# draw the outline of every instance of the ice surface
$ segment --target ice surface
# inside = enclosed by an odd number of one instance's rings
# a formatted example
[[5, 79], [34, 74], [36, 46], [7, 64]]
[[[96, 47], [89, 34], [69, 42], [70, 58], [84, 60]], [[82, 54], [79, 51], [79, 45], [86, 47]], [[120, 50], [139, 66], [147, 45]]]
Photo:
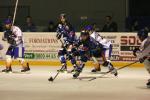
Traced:
[[[35, 67], [32, 67], [32, 69], [30, 73], [23, 74], [19, 74], [9, 73], [11, 74], [0, 73], [0, 100], [150, 100], [150, 89], [147, 89], [145, 85], [150, 75], [148, 74], [144, 68], [130, 68], [124, 69], [119, 71], [119, 75], [118, 78], [114, 77], [114, 76], [109, 74], [102, 78], [99, 78], [95, 80], [90, 82], [85, 80], [83, 81], [72, 79], [72, 74], [68, 74], [64, 73], [60, 74], [57, 78], [53, 83], [49, 82], [48, 81], [48, 77], [56, 75], [56, 70], [60, 68], [58, 67], [50, 67], [39, 66]], [[102, 74], [94, 74], [90, 73], [91, 69], [87, 68], [86, 67], [81, 75], [81, 77], [98, 76]], [[15, 67], [14, 70], [20, 70], [19, 67]], [[103, 69], [104, 72], [108, 69]]]

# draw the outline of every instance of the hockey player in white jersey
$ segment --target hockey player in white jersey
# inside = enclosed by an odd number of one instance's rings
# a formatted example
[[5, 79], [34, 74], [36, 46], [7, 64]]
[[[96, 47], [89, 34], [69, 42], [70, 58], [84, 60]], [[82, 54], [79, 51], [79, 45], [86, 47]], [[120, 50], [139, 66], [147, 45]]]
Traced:
[[[112, 51], [112, 46], [111, 41], [107, 40], [103, 38], [95, 31], [94, 32], [93, 26], [89, 25], [84, 28], [86, 29], [84, 30], [89, 31], [91, 37], [92, 37], [101, 44], [103, 45], [104, 51], [103, 49], [104, 55], [101, 56], [104, 62], [103, 65], [104, 67], [108, 67], [111, 72], [112, 70], [112, 75], [113, 73], [116, 77], [118, 73], [117, 72], [117, 71], [113, 66], [110, 60]], [[95, 67], [94, 65], [95, 68], [91, 71], [94, 72], [101, 71], [100, 64], [95, 57], [92, 57], [94, 61], [95, 65], [94, 63]]]
[[[148, 35], [148, 31], [143, 29], [144, 30], [140, 30], [137, 34], [138, 37], [141, 42], [142, 42], [140, 47], [139, 48], [135, 48], [134, 52], [133, 50], [133, 55], [137, 57], [138, 57], [138, 58], [140, 62], [140, 63], [144, 63], [144, 65], [149, 74], [150, 74], [150, 37]], [[150, 79], [149, 79], [147, 84], [146, 84], [149, 89], [150, 87]]]
[[6, 69], [2, 70], [2, 72], [12, 72], [12, 67], [11, 69], [12, 61], [13, 58], [19, 60], [20, 64], [21, 64], [23, 69], [22, 68], [21, 72], [25, 72], [30, 70], [29, 65], [26, 61], [25, 63], [24, 56], [24, 50], [25, 52], [24, 47], [23, 34], [20, 28], [16, 26], [12, 26], [12, 21], [8, 19], [5, 22], [5, 29], [4, 33], [3, 40], [8, 42], [9, 46], [7, 51], [6, 54]]

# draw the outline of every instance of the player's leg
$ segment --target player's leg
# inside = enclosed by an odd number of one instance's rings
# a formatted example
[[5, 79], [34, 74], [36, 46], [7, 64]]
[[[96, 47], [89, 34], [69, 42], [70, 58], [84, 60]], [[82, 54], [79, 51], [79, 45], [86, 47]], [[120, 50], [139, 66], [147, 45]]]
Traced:
[[91, 70], [91, 72], [94, 72], [101, 71], [100, 64], [97, 59], [96, 57], [92, 57], [93, 61], [94, 69]]
[[71, 51], [68, 52], [67, 57], [70, 61], [73, 66], [73, 70], [72, 68], [71, 72], [74, 72], [77, 67], [78, 67], [77, 62], [76, 60], [78, 55], [73, 54], [78, 51], [76, 50], [78, 49], [72, 48]]
[[27, 62], [22, 58], [17, 59], [19, 60], [20, 64], [21, 64], [23, 69], [22, 68], [21, 72], [25, 72], [30, 71], [30, 67], [28, 62]]
[[2, 72], [11, 72], [12, 70], [11, 66], [12, 64], [12, 58], [14, 55], [14, 48], [11, 46], [10, 46], [7, 51], [6, 54], [6, 63], [5, 61], [6, 65], [6, 69], [3, 69]]
[[[145, 60], [144, 63], [144, 65], [149, 74], [150, 74], [150, 60]], [[149, 89], [150, 87], [150, 79], [149, 79], [147, 84], [146, 84]]]
[[58, 56], [63, 68], [61, 70], [57, 70], [61, 72], [67, 71], [67, 66], [66, 61], [67, 63], [65, 56], [66, 52], [67, 53], [66, 49], [61, 49], [60, 51], [59, 49]]
[[102, 56], [103, 61], [106, 61], [105, 54], [104, 56], [104, 51], [103, 51], [100, 49], [95, 49], [97, 50], [93, 50], [91, 51], [93, 62], [94, 60], [94, 69], [90, 72], [94, 72], [101, 71], [100, 64], [96, 58], [101, 58]]
[[111, 60], [112, 47], [110, 44], [110, 48], [105, 50], [102, 55], [104, 55], [106, 59], [106, 61], [104, 61], [103, 65], [104, 67], [108, 67], [109, 71], [116, 76], [118, 75], [117, 70], [114, 68], [113, 63], [112, 65], [110, 58]]
[[77, 67], [76, 57], [71, 57], [70, 61], [73, 66], [73, 70], [72, 68], [71, 72], [74, 72]]
[[21, 72], [25, 72], [30, 71], [29, 63], [24, 60], [24, 50], [25, 52], [24, 47], [20, 46], [21, 47], [15, 47], [14, 50], [14, 58], [18, 60], [22, 67], [22, 68]]
[[80, 74], [82, 71], [84, 67], [86, 62], [87, 62], [89, 58], [88, 59], [87, 55], [85, 51], [79, 51], [80, 53], [80, 66], [77, 67], [76, 70], [75, 74], [72, 76], [75, 78], [77, 78]]
[[5, 73], [12, 72], [12, 68], [11, 67], [12, 63], [12, 59], [10, 55], [6, 55], [6, 63], [5, 61], [6, 65], [6, 69], [3, 69], [2, 72], [7, 72]]
[[87, 61], [86, 62], [81, 60], [80, 63], [79, 67], [76, 68], [75, 73], [74, 75], [73, 73], [73, 77], [76, 78], [79, 76], [83, 69], [85, 65], [85, 64]]

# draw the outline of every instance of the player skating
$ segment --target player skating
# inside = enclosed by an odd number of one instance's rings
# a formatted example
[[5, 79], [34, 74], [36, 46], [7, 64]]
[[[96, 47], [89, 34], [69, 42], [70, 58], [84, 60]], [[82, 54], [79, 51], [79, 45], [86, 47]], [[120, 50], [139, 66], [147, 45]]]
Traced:
[[103, 45], [103, 51], [100, 57], [100, 55], [95, 55], [92, 57], [94, 62], [95, 62], [95, 65], [97, 65], [93, 67], [96, 67], [91, 71], [94, 72], [100, 71], [101, 67], [100, 69], [100, 64], [97, 60], [96, 58], [98, 58], [102, 57], [102, 58], [104, 62], [102, 65], [105, 67], [108, 67], [109, 71], [111, 71], [113, 75], [114, 74], [116, 77], [118, 73], [117, 72], [117, 71], [113, 66], [111, 62], [111, 58], [110, 60], [112, 51], [112, 45], [110, 41], [103, 38], [95, 31], [94, 32], [93, 26], [89, 25], [84, 28], [85, 30], [85, 31], [89, 32], [90, 36], [96, 40], [98, 42]]
[[26, 72], [30, 70], [29, 65], [24, 59], [24, 47], [23, 34], [20, 28], [16, 26], [12, 26], [12, 21], [8, 19], [5, 22], [5, 29], [4, 33], [3, 40], [8, 42], [9, 44], [8, 51], [7, 49], [6, 56], [6, 69], [2, 70], [2, 72], [12, 72], [12, 67], [11, 69], [12, 61], [13, 58], [19, 60], [20, 64], [21, 64], [23, 69], [22, 68], [21, 72]]
[[61, 41], [62, 43], [62, 47], [59, 51], [58, 53], [59, 59], [63, 67], [60, 71], [63, 71], [61, 72], [67, 71], [67, 63], [66, 65], [67, 60], [70, 60], [74, 68], [76, 68], [77, 64], [76, 66], [76, 61], [75, 56], [74, 58], [71, 54], [73, 53], [71, 53], [74, 49], [72, 44], [76, 41], [76, 37], [75, 32], [71, 24], [68, 22], [65, 14], [61, 14], [60, 16], [60, 20], [59, 18], [60, 22], [58, 24], [56, 32], [57, 32], [57, 36], [56, 34], [57, 39], [60, 39], [60, 41], [62, 37], [63, 41]]
[[103, 46], [93, 38], [91, 37], [90, 36], [88, 32], [84, 31], [82, 31], [78, 41], [76, 44], [76, 48], [77, 47], [79, 48], [77, 52], [74, 52], [75, 57], [76, 56], [79, 56], [80, 58], [80, 66], [76, 69], [76, 73], [72, 76], [75, 78], [77, 78], [80, 74], [81, 73], [83, 68], [84, 68], [85, 64], [88, 60], [90, 60], [91, 57], [95, 55], [100, 55], [102, 54]]
[[[137, 34], [138, 37], [141, 42], [142, 42], [140, 47], [135, 49], [133, 52], [134, 56], [138, 57], [140, 62], [140, 63], [144, 63], [144, 65], [149, 74], [150, 74], [150, 37], [148, 35], [148, 31], [144, 30], [140, 30]], [[150, 88], [150, 79], [149, 79], [146, 85], [147, 85], [148, 88]]]

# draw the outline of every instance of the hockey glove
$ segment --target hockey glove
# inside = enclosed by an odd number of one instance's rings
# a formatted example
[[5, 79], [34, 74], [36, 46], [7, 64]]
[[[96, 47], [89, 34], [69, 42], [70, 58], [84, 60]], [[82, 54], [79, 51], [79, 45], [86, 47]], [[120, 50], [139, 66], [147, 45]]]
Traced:
[[56, 36], [57, 39], [60, 39], [62, 35], [60, 34], [62, 33], [57, 33]]
[[148, 58], [145, 56], [144, 57], [139, 59], [139, 62], [142, 63]]
[[137, 57], [137, 53], [136, 55], [137, 51], [141, 51], [140, 50], [139, 48], [135, 48], [133, 51], [133, 55], [136, 57]]

